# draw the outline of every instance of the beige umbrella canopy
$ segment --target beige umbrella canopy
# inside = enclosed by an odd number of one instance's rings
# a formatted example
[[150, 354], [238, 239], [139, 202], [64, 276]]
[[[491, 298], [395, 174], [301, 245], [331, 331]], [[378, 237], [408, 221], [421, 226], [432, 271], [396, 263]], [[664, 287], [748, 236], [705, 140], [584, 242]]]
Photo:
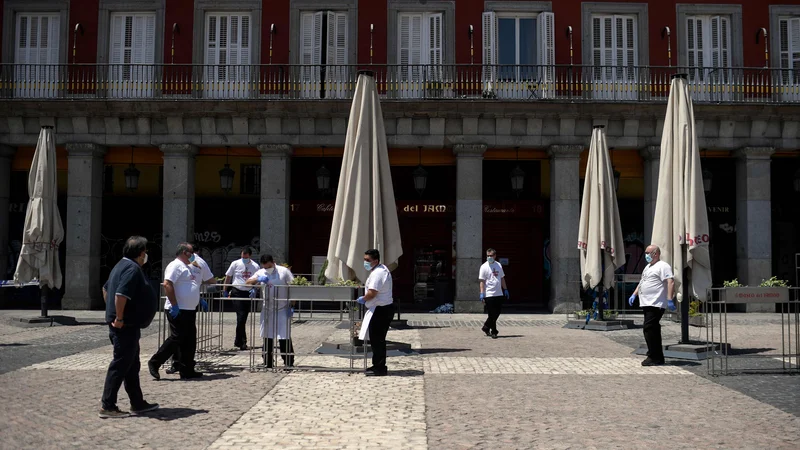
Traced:
[[685, 78], [674, 76], [672, 80], [661, 144], [659, 178], [655, 211], [652, 242], [660, 247], [662, 259], [673, 267], [678, 302], [683, 300], [683, 268], [691, 269], [691, 294], [702, 300], [706, 300], [706, 291], [711, 285], [709, 242], [709, 229], [699, 152], [696, 135], [692, 101]]
[[402, 249], [382, 113], [375, 81], [371, 73], [360, 73], [351, 107], [327, 256], [328, 264], [325, 274], [327, 278], [357, 279], [362, 282], [366, 281], [367, 273], [363, 266], [363, 254], [367, 249], [374, 248], [380, 250], [382, 262], [391, 270], [395, 268], [402, 253]]
[[57, 169], [55, 143], [52, 128], [44, 126], [40, 132], [28, 179], [29, 202], [27, 208], [22, 240], [22, 245], [14, 279], [16, 285], [26, 284], [37, 278], [41, 287], [60, 288], [62, 284], [62, 276], [58, 255], [59, 246], [65, 236], [57, 203]]
[[601, 285], [606, 291], [614, 286], [614, 272], [625, 263], [623, 239], [613, 173], [608, 152], [605, 133], [601, 127], [595, 127], [593, 131], [586, 169], [582, 204], [579, 225], [578, 248], [580, 252], [581, 278], [584, 289], [593, 289]]

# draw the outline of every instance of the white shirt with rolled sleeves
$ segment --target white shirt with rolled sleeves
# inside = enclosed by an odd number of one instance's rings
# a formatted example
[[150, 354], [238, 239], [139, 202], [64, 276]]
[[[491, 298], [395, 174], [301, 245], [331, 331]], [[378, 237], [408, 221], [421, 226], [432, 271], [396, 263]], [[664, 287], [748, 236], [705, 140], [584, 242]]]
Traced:
[[663, 261], [659, 261], [653, 264], [648, 264], [643, 270], [638, 290], [639, 302], [641, 307], [649, 306], [663, 308], [667, 308], [667, 296], [668, 292], [667, 285], [667, 280], [674, 278], [671, 266], [667, 263]]
[[259, 270], [259, 266], [251, 259], [246, 265], [241, 258], [231, 263], [225, 275], [232, 277], [232, 283], [236, 289], [244, 291], [250, 291], [250, 286], [246, 285], [246, 281], [249, 279]]
[[391, 305], [393, 303], [392, 290], [392, 277], [387, 267], [382, 263], [373, 268], [369, 275], [365, 284], [366, 290], [376, 290], [378, 293], [373, 299], [366, 302], [365, 307], [372, 310], [374, 307]]
[[489, 298], [492, 297], [498, 297], [503, 296], [502, 283], [502, 279], [505, 275], [501, 264], [496, 261], [491, 264], [486, 262], [480, 267], [479, 274], [479, 280], [483, 281], [485, 285], [485, 297]]
[[291, 306], [288, 297], [288, 289], [284, 286], [288, 286], [294, 278], [290, 270], [284, 267], [276, 265], [273, 273], [269, 274], [266, 269], [260, 269], [248, 280], [256, 280], [261, 276], [266, 276], [270, 278], [268, 282], [272, 287], [272, 298], [274, 301], [268, 304], [266, 299], [260, 317], [260, 337], [272, 339], [290, 339]]
[[[195, 310], [200, 301], [201, 268], [190, 264], [188, 265], [178, 259], [174, 259], [166, 268], [164, 278], [172, 282], [179, 309], [184, 310]], [[170, 309], [171, 304], [168, 298], [164, 304], [165, 309]]]

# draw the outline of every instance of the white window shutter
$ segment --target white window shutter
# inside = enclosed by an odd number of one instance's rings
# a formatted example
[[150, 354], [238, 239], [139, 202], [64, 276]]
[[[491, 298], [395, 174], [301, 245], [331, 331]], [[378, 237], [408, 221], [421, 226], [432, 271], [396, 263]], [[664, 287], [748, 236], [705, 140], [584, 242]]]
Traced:
[[299, 63], [305, 65], [313, 64], [313, 50], [314, 46], [313, 39], [313, 35], [314, 13], [303, 13], [301, 17], [300, 50], [300, 54]]
[[29, 64], [30, 31], [30, 27], [31, 17], [19, 14], [17, 20], [16, 33], [17, 31], [16, 41], [15, 62], [18, 64]]
[[[228, 59], [228, 64], [233, 65], [240, 65], [240, 54], [241, 20], [241, 16], [235, 15], [230, 15], [230, 23], [228, 27], [228, 45], [227, 49]], [[239, 69], [231, 68], [231, 70], [237, 70]]]
[[554, 21], [554, 14], [550, 12], [542, 12], [537, 17], [538, 39], [538, 64], [545, 67], [542, 73], [544, 81], [552, 81], [554, 76], [555, 54]]
[[495, 11], [483, 12], [482, 21], [482, 48], [483, 76], [486, 91], [492, 91], [494, 87], [493, 83], [496, 77], [497, 51], [497, 20]]
[[409, 64], [416, 65], [426, 64], [428, 62], [424, 58], [425, 52], [423, 50], [423, 15], [420, 14], [411, 16], [410, 39], [410, 59]]
[[214, 15], [209, 15], [207, 22], [207, 48], [205, 65], [218, 65], [218, 51], [219, 41], [218, 37], [219, 29], [219, 17]]
[[321, 55], [322, 45], [322, 40], [323, 12], [318, 12], [313, 14], [313, 37], [312, 64], [317, 65], [321, 65], [322, 63]]
[[720, 31], [720, 20], [718, 16], [710, 18], [711, 28], [711, 43], [712, 59], [712, 63], [711, 67], [715, 68], [720, 67], [721, 54]]
[[800, 18], [793, 18], [790, 20], [789, 35], [789, 61], [791, 61], [790, 66], [795, 71], [794, 75], [796, 80], [800, 74], [800, 49]]
[[154, 57], [156, 49], [155, 48], [155, 15], [150, 14], [150, 15], [145, 16], [144, 25], [144, 39], [143, 64], [151, 65], [155, 63], [155, 59]]
[[411, 28], [412, 16], [409, 14], [400, 14], [398, 20], [399, 24], [398, 29], [398, 59], [397, 63], [403, 66], [405, 66], [411, 63]]
[[439, 13], [428, 15], [428, 34], [427, 38], [429, 43], [428, 48], [429, 56], [427, 62], [429, 64], [441, 65], [443, 61], [443, 14]]
[[122, 63], [123, 47], [123, 32], [124, 28], [123, 26], [124, 16], [120, 15], [115, 15], [111, 18], [110, 29], [109, 62], [111, 65], [118, 65]]
[[336, 13], [331, 11], [326, 12], [327, 18], [327, 36], [326, 40], [327, 44], [327, 49], [326, 64], [332, 65], [336, 64]]
[[720, 25], [719, 31], [720, 33], [720, 52], [721, 50], [720, 65], [722, 67], [730, 67], [730, 38], [729, 31], [730, 33], [729, 17], [719, 17]]
[[131, 62], [133, 64], [144, 64], [145, 42], [145, 17], [141, 15], [133, 15], [133, 25], [132, 30], [133, 40], [131, 46], [132, 51]]
[[49, 51], [48, 60], [48, 64], [59, 64], [60, 22], [58, 15], [53, 15], [49, 17], [49, 33], [47, 45]]
[[[242, 15], [240, 19], [240, 26], [239, 47], [240, 51], [239, 58], [239, 63], [242, 65], [251, 65], [251, 46], [250, 44], [252, 39], [251, 32], [251, 22], [250, 15]], [[244, 68], [245, 73], [249, 73], [249, 68]]]
[[348, 28], [347, 13], [338, 13], [335, 15], [336, 31], [335, 36], [336, 44], [335, 64], [340, 65], [348, 64], [348, 58], [347, 58], [349, 46], [348, 35]]

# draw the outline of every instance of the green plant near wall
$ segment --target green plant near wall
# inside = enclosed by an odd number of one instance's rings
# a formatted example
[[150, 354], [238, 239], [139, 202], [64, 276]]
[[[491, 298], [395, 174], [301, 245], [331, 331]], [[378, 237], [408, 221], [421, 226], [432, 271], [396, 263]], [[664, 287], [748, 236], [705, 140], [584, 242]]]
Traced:
[[325, 285], [327, 281], [327, 277], [325, 275], [326, 270], [328, 266], [328, 260], [326, 259], [318, 275], [317, 282], [318, 285]]
[[759, 287], [788, 287], [789, 285], [787, 281], [778, 279], [774, 276], [770, 278], [760, 282]]
[[692, 317], [700, 316], [701, 315], [700, 308], [700, 301], [695, 298], [690, 302], [689, 307], [689, 316]]
[[739, 283], [738, 278], [730, 281], [724, 281], [723, 283], [723, 287], [729, 288], [746, 287], [748, 286]]
[[357, 281], [349, 280], [345, 280], [341, 278], [339, 278], [334, 282], [328, 285], [328, 286], [335, 287], [360, 287], [360, 285]]
[[290, 285], [295, 286], [311, 286], [312, 284], [308, 279], [302, 276], [298, 276], [293, 279], [290, 283]]

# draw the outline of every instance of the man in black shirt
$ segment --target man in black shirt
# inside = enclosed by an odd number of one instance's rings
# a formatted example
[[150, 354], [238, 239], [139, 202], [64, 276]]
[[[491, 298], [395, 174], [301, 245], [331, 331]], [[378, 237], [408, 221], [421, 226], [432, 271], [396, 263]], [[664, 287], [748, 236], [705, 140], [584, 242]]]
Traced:
[[139, 381], [140, 361], [139, 341], [141, 336], [140, 330], [149, 326], [155, 314], [158, 299], [141, 267], [147, 262], [148, 257], [146, 251], [147, 240], [139, 236], [132, 236], [127, 240], [123, 249], [123, 258], [119, 261], [111, 272], [103, 290], [104, 299], [106, 303], [106, 321], [109, 325], [109, 335], [113, 348], [113, 359], [108, 368], [99, 414], [99, 418], [114, 418], [125, 417], [130, 414], [117, 408], [117, 394], [123, 382], [131, 404], [131, 413], [139, 414], [155, 410], [160, 405], [148, 403], [144, 400]]

